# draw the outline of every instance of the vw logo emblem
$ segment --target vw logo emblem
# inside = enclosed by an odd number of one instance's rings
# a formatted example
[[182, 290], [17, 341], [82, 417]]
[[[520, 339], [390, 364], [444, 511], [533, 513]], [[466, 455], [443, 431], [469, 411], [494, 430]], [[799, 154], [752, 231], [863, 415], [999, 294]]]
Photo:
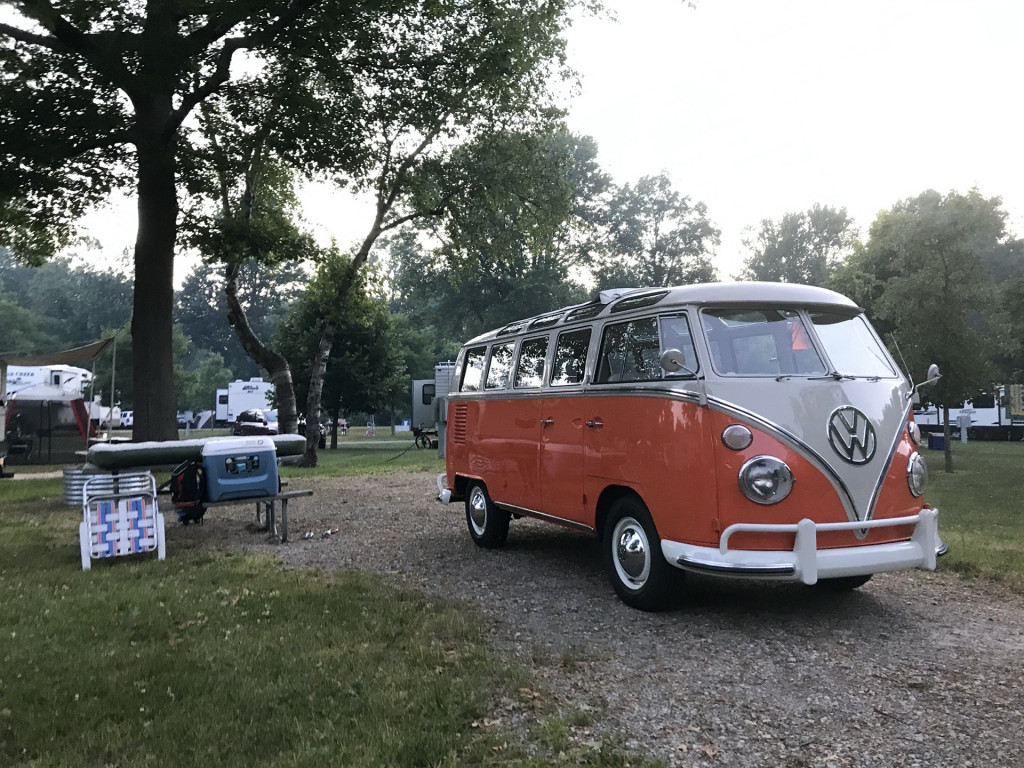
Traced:
[[831, 446], [842, 459], [854, 465], [868, 464], [875, 454], [877, 442], [875, 431], [866, 415], [852, 406], [843, 406], [832, 412], [828, 424], [828, 435]]

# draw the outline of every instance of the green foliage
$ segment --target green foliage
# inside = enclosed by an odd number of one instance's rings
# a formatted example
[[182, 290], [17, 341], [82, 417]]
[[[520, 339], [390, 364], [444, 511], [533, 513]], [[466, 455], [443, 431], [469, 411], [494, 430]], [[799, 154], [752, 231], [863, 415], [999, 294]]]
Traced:
[[[125, 101], [115, 85], [63, 50], [33, 45], [5, 43], [0, 49], [0, 132], [4, 137], [4, 152], [0, 154], [0, 242], [10, 247], [22, 263], [39, 265], [74, 240], [74, 224], [89, 208], [105, 201], [111, 190], [127, 182], [129, 165], [124, 146], [126, 129]], [[75, 4], [77, 21], [94, 9], [93, 2]], [[24, 2], [19, 10], [26, 13], [42, 13]]]
[[[175, 317], [182, 330], [192, 341], [195, 353], [202, 359], [207, 351], [219, 355], [234, 378], [246, 379], [263, 375], [260, 366], [247, 355], [228, 321], [228, 309], [225, 296], [222, 269], [206, 263], [200, 263], [186, 276], [181, 290], [176, 293]], [[254, 333], [262, 339], [271, 339], [288, 308], [302, 290], [308, 277], [303, 265], [286, 263], [271, 267], [249, 260], [241, 266], [236, 280], [237, 294]]]
[[372, 413], [387, 410], [391, 405], [395, 391], [407, 389], [408, 375], [400, 340], [394, 330], [386, 302], [367, 291], [367, 275], [361, 275], [343, 305], [333, 301], [335, 286], [350, 269], [350, 257], [335, 252], [321, 263], [307, 290], [295, 303], [279, 328], [275, 343], [288, 359], [295, 378], [296, 396], [301, 408], [306, 402], [312, 367], [319, 345], [324, 322], [329, 320], [337, 325], [336, 340], [332, 347], [321, 397], [323, 411], [334, 416], [359, 411]]
[[1024, 277], [1008, 280], [998, 287], [1001, 316], [998, 325], [1001, 343], [1001, 354], [998, 361], [1003, 375], [1002, 380], [1017, 383], [1024, 382]]
[[399, 303], [414, 327], [432, 328], [445, 339], [461, 340], [510, 320], [584, 300], [584, 290], [572, 278], [573, 270], [585, 261], [587, 222], [594, 217], [594, 203], [609, 181], [596, 164], [596, 147], [591, 139], [575, 136], [559, 125], [527, 132], [505, 130], [489, 133], [455, 152], [449, 163], [426, 169], [416, 180], [416, 195], [426, 195], [433, 191], [447, 200], [443, 218], [431, 221], [429, 248], [411, 233], [387, 241]]
[[0, 352], [16, 354], [35, 354], [53, 351], [63, 347], [62, 334], [55, 319], [44, 317], [20, 305], [16, 295], [5, 291], [0, 291]]
[[0, 312], [8, 312], [12, 324], [0, 323], [0, 351], [51, 352], [95, 341], [128, 322], [131, 316], [131, 284], [123, 275], [114, 271], [75, 266], [69, 258], [58, 258], [38, 268], [19, 266], [9, 254], [0, 258]]
[[633, 187], [627, 184], [617, 190], [608, 202], [602, 224], [602, 237], [593, 261], [593, 273], [598, 289], [621, 287], [660, 287], [712, 281], [718, 276], [711, 262], [711, 251], [720, 241], [720, 231], [711, 225], [704, 203], [692, 204], [688, 198], [674, 191], [667, 175], [642, 177]]
[[816, 204], [806, 212], [785, 214], [779, 223], [764, 219], [755, 240], [745, 240], [744, 245], [753, 252], [745, 261], [739, 279], [748, 280], [795, 283], [819, 286], [826, 286], [838, 264], [851, 252], [856, 236], [853, 225], [844, 208], [837, 209]]
[[223, 358], [215, 353], [207, 352], [202, 357], [190, 380], [179, 389], [179, 403], [183, 411], [190, 410], [197, 412], [204, 410], [215, 410], [217, 389], [224, 389], [234, 378], [232, 372], [224, 364]]
[[945, 196], [931, 190], [895, 205], [892, 209], [881, 213], [871, 227], [868, 240], [837, 272], [832, 286], [865, 307], [885, 339], [897, 338], [900, 352], [913, 378], [920, 382], [929, 364], [938, 363], [944, 377], [938, 383], [921, 394], [934, 402], [954, 407], [990, 385], [996, 372], [989, 363], [996, 346], [989, 319], [996, 305], [991, 280], [982, 262], [981, 251], [1005, 239], [1004, 215], [998, 198], [986, 199], [974, 190], [965, 195], [952, 192]]

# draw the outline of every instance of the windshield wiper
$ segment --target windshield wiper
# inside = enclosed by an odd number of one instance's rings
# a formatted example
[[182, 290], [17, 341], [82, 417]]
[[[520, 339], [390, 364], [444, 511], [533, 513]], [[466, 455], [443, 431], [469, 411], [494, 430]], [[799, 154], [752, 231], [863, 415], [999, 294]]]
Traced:
[[850, 380], [854, 380], [859, 378], [874, 382], [880, 381], [880, 377], [875, 375], [867, 376], [859, 376], [851, 374], [841, 373], [837, 371], [829, 371], [826, 375], [822, 376], [808, 377], [812, 380], [821, 380], [832, 379], [836, 381]]

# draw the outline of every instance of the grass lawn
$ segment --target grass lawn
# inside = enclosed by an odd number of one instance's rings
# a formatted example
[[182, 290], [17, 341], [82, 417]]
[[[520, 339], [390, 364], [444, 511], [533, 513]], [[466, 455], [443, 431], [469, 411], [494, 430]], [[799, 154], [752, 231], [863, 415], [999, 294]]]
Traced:
[[[498, 763], [507, 766], [641, 766], [657, 764], [629, 754], [616, 742], [580, 747], [568, 742], [568, 725], [579, 713], [542, 712], [535, 718], [516, 719], [529, 707], [517, 691], [532, 687], [523, 670], [508, 659], [495, 657], [485, 644], [482, 618], [471, 605], [429, 599], [415, 592], [396, 590], [365, 574], [282, 571], [275, 560], [199, 549], [171, 551], [163, 563], [152, 557], [97, 562], [89, 573], [81, 571], [77, 539], [78, 509], [62, 505], [62, 479], [0, 480], [0, 766], [448, 766]], [[940, 510], [940, 532], [951, 548], [939, 567], [998, 582], [1024, 594], [1024, 443], [953, 443], [955, 473], [944, 473], [942, 452], [923, 450], [931, 475], [925, 498]], [[412, 470], [437, 473], [444, 467], [435, 452], [410, 448], [413, 440], [381, 430], [371, 439], [351, 432], [336, 450], [321, 450], [318, 469], [283, 468], [284, 477]]]
[[[468, 604], [429, 599], [416, 592], [393, 589], [368, 574], [283, 571], [275, 560], [226, 552], [174, 550], [161, 563], [153, 555], [95, 562], [91, 571], [81, 571], [77, 534], [80, 510], [62, 504], [62, 479], [0, 480], [0, 766], [442, 766], [498, 764], [509, 766], [640, 766], [657, 764], [627, 754], [615, 740], [588, 746], [570, 745], [567, 726], [579, 713], [534, 712], [525, 672], [508, 659], [494, 656], [485, 643], [482, 616]], [[322, 452], [322, 471], [350, 471], [357, 461], [380, 469], [441, 466], [434, 452], [414, 450], [389, 462], [397, 447], [357, 445], [348, 449]], [[522, 713], [531, 715], [512, 728]]]
[[952, 446], [954, 472], [944, 472], [944, 452], [923, 449], [929, 472], [929, 481], [924, 498], [939, 510], [939, 533], [950, 548], [949, 554], [940, 559], [940, 568], [951, 568], [965, 575], [976, 576], [1002, 583], [1024, 595], [1024, 443], [972, 441], [965, 444], [955, 441]]

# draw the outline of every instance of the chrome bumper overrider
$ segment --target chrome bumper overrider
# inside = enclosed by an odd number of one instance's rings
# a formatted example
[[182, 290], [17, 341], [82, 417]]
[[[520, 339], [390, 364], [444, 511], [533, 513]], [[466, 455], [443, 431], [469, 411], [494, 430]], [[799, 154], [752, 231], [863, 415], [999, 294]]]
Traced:
[[[795, 524], [734, 524], [721, 533], [719, 548], [697, 546], [663, 539], [662, 550], [667, 561], [683, 569], [754, 578], [766, 578], [815, 584], [819, 579], [861, 575], [914, 568], [934, 570], [937, 556], [945, 554], [947, 548], [939, 536], [937, 523], [938, 509], [923, 509], [919, 514], [897, 518], [863, 521], [817, 524], [806, 518]], [[825, 549], [817, 549], [817, 535], [819, 531], [861, 530], [914, 524], [914, 533], [908, 541]], [[729, 537], [738, 532], [776, 533], [796, 533], [793, 551], [729, 550]]]

